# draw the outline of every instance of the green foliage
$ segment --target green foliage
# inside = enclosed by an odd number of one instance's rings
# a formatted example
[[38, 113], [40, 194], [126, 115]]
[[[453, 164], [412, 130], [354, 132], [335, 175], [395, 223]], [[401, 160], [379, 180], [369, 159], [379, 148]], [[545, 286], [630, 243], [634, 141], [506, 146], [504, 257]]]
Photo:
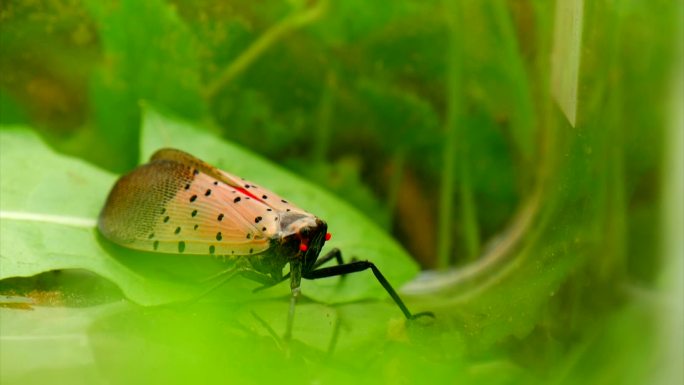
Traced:
[[[200, 258], [196, 261], [188, 261], [187, 257], [148, 255], [121, 250], [100, 237], [94, 227], [98, 213], [114, 181], [114, 176], [80, 161], [61, 157], [45, 147], [35, 135], [24, 129], [7, 129], [2, 131], [2, 173], [11, 183], [2, 183], [2, 232], [15, 241], [2, 243], [2, 278], [33, 275], [58, 269], [86, 269], [97, 273], [119, 285], [127, 296], [135, 302], [149, 305], [192, 298], [200, 289], [196, 283], [183, 284], [182, 280], [192, 278], [199, 280], [220, 271], [220, 265], [210, 259]], [[343, 249], [347, 257], [359, 256], [373, 260], [396, 284], [407, 280], [417, 272], [410, 259], [398, 245], [353, 209], [312, 185], [252, 154], [178, 120], [166, 118], [147, 106], [144, 121], [141, 143], [142, 163], [158, 148], [173, 147], [188, 151], [213, 164], [266, 185], [295, 202], [306, 202], [304, 207], [326, 219], [336, 235], [330, 246]], [[381, 287], [367, 277], [354, 276], [341, 286], [335, 280], [306, 282], [302, 290], [316, 300], [330, 302], [349, 301], [384, 295]], [[281, 290], [278, 295], [288, 292]]]
[[[400, 246], [360, 213], [328, 193], [291, 173], [274, 166], [270, 162], [239, 147], [219, 140], [214, 136], [181, 121], [164, 117], [148, 107], [145, 114], [143, 134], [141, 140], [141, 159], [148, 159], [158, 148], [173, 147], [187, 151], [212, 164], [227, 171], [244, 177], [268, 188], [294, 202], [301, 202], [303, 208], [325, 219], [334, 236], [328, 245], [342, 249], [347, 258], [359, 258], [371, 260], [395, 282], [405, 282], [416, 274], [417, 270], [410, 258]], [[333, 280], [324, 280], [305, 283], [302, 290], [315, 299], [323, 301], [350, 301], [368, 297], [369, 292], [375, 296], [384, 295], [382, 288], [367, 276], [358, 275], [347, 279], [344, 285], [339, 285]]]
[[[0, 206], [2, 234], [13, 242], [3, 242], [0, 251], [1, 278], [26, 277], [56, 270], [86, 270], [94, 272], [118, 285], [125, 296], [135, 302], [150, 306], [192, 299], [202, 291], [201, 280], [221, 270], [220, 263], [209, 258], [162, 255], [132, 252], [113, 245], [98, 235], [94, 226], [98, 212], [115, 177], [82, 161], [62, 156], [47, 148], [35, 134], [22, 127], [5, 127], [0, 131], [1, 159], [3, 181]], [[304, 207], [329, 220], [329, 225], [340, 232], [330, 244], [345, 250], [347, 256], [361, 256], [373, 260], [396, 285], [415, 275], [415, 267], [399, 246], [353, 209], [312, 185], [252, 154], [179, 120], [167, 118], [146, 106], [141, 143], [143, 160], [158, 148], [172, 146], [183, 149], [236, 174], [248, 176], [256, 181], [268, 181], [269, 187], [292, 200], [308, 202]], [[253, 343], [254, 338], [261, 340], [270, 335], [260, 322], [275, 325], [284, 325], [288, 301], [279, 300], [257, 306], [245, 305], [260, 299], [286, 296], [290, 289], [284, 284], [256, 295], [249, 291], [258, 285], [240, 278], [228, 283], [210, 297], [224, 301], [218, 314], [214, 305], [200, 311], [214, 321], [202, 326], [187, 317], [183, 301], [175, 311], [180, 311], [168, 328], [144, 331], [140, 337], [154, 333], [174, 333], [175, 328], [185, 328], [191, 323], [196, 330], [209, 327], [204, 333], [217, 332], [225, 341], [214, 348], [241, 341], [227, 355], [239, 355]], [[350, 312], [320, 305], [306, 303], [299, 307], [295, 331], [306, 345], [324, 352], [333, 332], [336, 318], [344, 317], [345, 326], [364, 332], [339, 343], [340, 348], [348, 344], [366, 344], [369, 336], [382, 335], [384, 322], [400, 314], [394, 306], [384, 303], [361, 306], [349, 306]], [[387, 296], [371, 276], [357, 275], [340, 282], [333, 280], [303, 283], [303, 291], [308, 298], [331, 303]], [[79, 322], [51, 317], [61, 326], [49, 328], [52, 334], [64, 329], [76, 338], [87, 338], [93, 322], [103, 326], [106, 339], [119, 332], [126, 333], [121, 320], [111, 323], [107, 318], [112, 311], [93, 311], [65, 310]], [[154, 318], [173, 310], [162, 307], [154, 315], [124, 306], [123, 323], [154, 322]], [[91, 359], [88, 352], [77, 351], [72, 356], [63, 356], [66, 379], [76, 374], [67, 370], [72, 360]], [[41, 378], [39, 374], [16, 369], [6, 373], [7, 379]], [[3, 324], [20, 333], [28, 333], [11, 326], [19, 322], [14, 312], [2, 313]], [[241, 322], [248, 322], [266, 336], [244, 336]], [[138, 342], [126, 340], [134, 335], [128, 334], [121, 346], [104, 346], [104, 351], [135, 347]], [[107, 360], [103, 363], [106, 368], [122, 364], [144, 370], [140, 363]], [[113, 380], [131, 379], [128, 370], [121, 377], [112, 370]], [[25, 321], [39, 328], [42, 320], [37, 318]], [[226, 331], [224, 322], [232, 319], [235, 325]], [[27, 348], [20, 343], [11, 347], [17, 352]], [[83, 279], [67, 273], [66, 279]], [[198, 337], [187, 334], [179, 341]], [[11, 360], [2, 365], [17, 365]], [[50, 339], [49, 334], [37, 338]]]
[[148, 1], [141, 3], [134, 1], [122, 1], [115, 4], [95, 0], [84, 2], [102, 34], [101, 42], [105, 64], [91, 75], [90, 89], [94, 124], [101, 137], [110, 144], [106, 152], [113, 161], [105, 164], [122, 171], [135, 164], [136, 153], [132, 149], [136, 147], [141, 118], [138, 106], [139, 99], [148, 100], [173, 110], [179, 115], [194, 118], [201, 116], [204, 106], [200, 93], [200, 78], [196, 44], [190, 32], [171, 7], [163, 1]]
[[[108, 245], [97, 233], [95, 223], [103, 201], [116, 177], [77, 159], [64, 157], [47, 148], [34, 133], [22, 127], [2, 129], [0, 136], [3, 183], [0, 204], [2, 218], [1, 227], [3, 235], [13, 242], [2, 242], [0, 254], [1, 275], [3, 279], [14, 277], [26, 277], [54, 270], [69, 269], [82, 269], [92, 271], [119, 285], [127, 296], [138, 303], [153, 304], [188, 298], [197, 291], [196, 286], [182, 284], [152, 275], [141, 275], [120, 259], [115, 258], [107, 251]], [[208, 275], [213, 270], [204, 270]]]
[[[1, 383], [201, 383], [546, 383], [674, 383], [660, 364], [681, 361], [681, 349], [667, 349], [656, 339], [660, 313], [681, 311], [681, 291], [664, 298], [658, 282], [682, 253], [682, 242], [661, 246], [661, 233], [677, 234], [676, 201], [681, 174], [662, 152], [678, 128], [668, 97], [674, 60], [681, 60], [682, 4], [668, 1], [584, 2], [576, 124], [571, 127], [550, 94], [555, 7], [560, 1], [311, 1], [222, 2], [171, 0], [102, 2], [97, 0], [3, 2], [0, 8], [0, 368]], [[226, 267], [217, 259], [130, 252], [101, 238], [93, 225], [112, 183], [160, 147], [177, 147], [280, 193], [329, 222], [333, 238], [329, 246], [342, 248], [345, 258], [373, 259], [397, 288], [418, 272], [402, 245], [426, 268], [459, 266], [423, 275], [400, 291], [411, 309], [434, 309], [436, 321], [406, 323], [369, 272], [344, 278], [302, 283], [305, 298], [298, 306], [292, 342], [282, 342], [289, 292], [286, 283], [253, 295], [254, 282], [239, 278], [197, 301], [188, 301], [208, 285], [202, 280]], [[681, 334], [681, 316], [673, 321], [660, 340]], [[561, 0], [571, 8], [580, 2]]]

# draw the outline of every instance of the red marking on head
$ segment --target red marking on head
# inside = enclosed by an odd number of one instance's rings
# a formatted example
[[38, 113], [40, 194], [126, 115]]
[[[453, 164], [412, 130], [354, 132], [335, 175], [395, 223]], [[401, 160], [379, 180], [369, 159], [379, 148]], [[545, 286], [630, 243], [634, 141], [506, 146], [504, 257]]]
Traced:
[[300, 251], [305, 252], [308, 250], [308, 246], [306, 244], [302, 243], [301, 243], [299, 247]]
[[331, 238], [331, 233], [326, 233], [325, 238], [326, 241], [329, 241]]

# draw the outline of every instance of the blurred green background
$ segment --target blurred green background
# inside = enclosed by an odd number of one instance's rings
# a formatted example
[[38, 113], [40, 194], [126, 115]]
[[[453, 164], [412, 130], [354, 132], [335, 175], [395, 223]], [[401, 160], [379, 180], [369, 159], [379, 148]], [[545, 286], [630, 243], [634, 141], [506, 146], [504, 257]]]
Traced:
[[[551, 79], [556, 3], [552, 1], [259, 1], [26, 0], [0, 2], [0, 121], [4, 132], [27, 126], [60, 155], [73, 156], [115, 175], [130, 171], [146, 155], [145, 128], [151, 106], [170, 122], [182, 122], [269, 159], [359, 210], [368, 220], [392, 235], [426, 272], [402, 290], [411, 307], [435, 310], [438, 319], [430, 325], [405, 325], [384, 297], [305, 300], [296, 322], [301, 324], [290, 347], [279, 341], [287, 302], [284, 298], [235, 305], [146, 308], [127, 302], [115, 286], [76, 263], [69, 274], [16, 274], [1, 281], [0, 366], [2, 383], [186, 383], [210, 381], [232, 383], [423, 383], [670, 384], [682, 380], [682, 257], [683, 138], [682, 49], [684, 5], [677, 1], [591, 1], [584, 4], [581, 32], [576, 124], [572, 126], [553, 100]], [[18, 180], [3, 164], [2, 194], [16, 194]], [[20, 261], [23, 255], [3, 247], [3, 263]], [[46, 162], [46, 173], [64, 174], [57, 163]], [[384, 238], [364, 240], [368, 245], [388, 243]], [[14, 242], [3, 230], [2, 244]], [[5, 199], [2, 210], [16, 212]], [[251, 162], [248, 156], [227, 163]]]

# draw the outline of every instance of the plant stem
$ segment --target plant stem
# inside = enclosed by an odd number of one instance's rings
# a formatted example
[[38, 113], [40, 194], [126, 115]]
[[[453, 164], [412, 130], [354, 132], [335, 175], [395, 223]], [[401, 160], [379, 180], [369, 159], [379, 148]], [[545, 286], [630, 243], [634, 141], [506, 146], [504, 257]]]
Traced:
[[460, 91], [462, 70], [460, 61], [462, 57], [461, 52], [461, 39], [459, 25], [460, 10], [456, 1], [449, 1], [447, 9], [447, 19], [449, 31], [449, 45], [447, 61], [449, 68], [447, 86], [447, 115], [444, 130], [445, 138], [442, 157], [443, 168], [441, 173], [440, 202], [438, 216], [438, 230], [437, 265], [439, 269], [445, 269], [449, 267], [452, 253], [454, 177], [459, 118], [461, 113], [460, 109], [462, 96]]
[[313, 6], [292, 14], [270, 28], [254, 42], [239, 56], [226, 67], [221, 74], [206, 87], [205, 92], [206, 99], [211, 100], [222, 89], [257, 59], [270, 47], [289, 33], [297, 29], [312, 23], [321, 17], [327, 7], [328, 0], [320, 0]]
[[[511, 84], [514, 92], [511, 102], [513, 103], [511, 119], [511, 129], [515, 143], [524, 160], [523, 165], [526, 166], [534, 162], [533, 155], [535, 148], [535, 136], [537, 125], [535, 119], [535, 112], [528, 77], [518, 44], [518, 39], [507, 2], [497, 2], [492, 3], [495, 22], [500, 30], [502, 41], [502, 46], [506, 61]], [[529, 175], [524, 175], [523, 182], [529, 185]], [[524, 173], [529, 167], [522, 167]]]
[[462, 208], [461, 218], [467, 255], [465, 260], [470, 261], [476, 260], [480, 253], [480, 236], [479, 227], [477, 219], [477, 212], [476, 205], [472, 188], [471, 177], [468, 146], [461, 145], [460, 158], [460, 186], [461, 210]]
[[386, 214], [387, 222], [391, 226], [398, 202], [399, 193], [403, 176], [406, 155], [405, 148], [399, 148], [394, 154], [392, 161], [391, 172], [389, 179], [389, 187], [387, 195], [386, 204], [387, 216]]
[[326, 76], [326, 80], [321, 97], [318, 114], [318, 123], [315, 132], [315, 142], [312, 148], [312, 152], [311, 156], [313, 161], [318, 164], [323, 163], [327, 158], [330, 145], [331, 121], [333, 110], [334, 99], [333, 94], [337, 84], [335, 71], [330, 70]]

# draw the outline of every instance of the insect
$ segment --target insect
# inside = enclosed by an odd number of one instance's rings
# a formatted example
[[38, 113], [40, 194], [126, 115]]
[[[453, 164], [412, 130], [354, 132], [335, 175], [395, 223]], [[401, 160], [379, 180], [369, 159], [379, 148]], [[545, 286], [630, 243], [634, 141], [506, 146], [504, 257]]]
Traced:
[[[222, 256], [235, 262], [235, 268], [225, 272], [227, 277], [239, 274], [263, 284], [262, 289], [290, 279], [291, 296], [286, 338], [291, 336], [295, 305], [300, 294], [300, 283], [302, 278], [311, 280], [348, 274], [369, 269], [399, 307], [407, 319], [433, 315], [429, 312], [412, 314], [392, 287], [375, 265], [368, 261], [353, 261], [345, 263], [338, 248], [318, 258], [323, 246], [330, 238], [326, 222], [296, 206], [272, 192], [208, 164], [187, 153], [174, 149], [161, 149], [154, 154], [149, 161], [118, 180], [111, 191], [99, 217], [98, 228], [105, 237], [121, 246], [149, 252]], [[321, 265], [334, 259], [338, 264], [326, 268]], [[289, 263], [289, 273], [283, 275], [283, 270]]]

